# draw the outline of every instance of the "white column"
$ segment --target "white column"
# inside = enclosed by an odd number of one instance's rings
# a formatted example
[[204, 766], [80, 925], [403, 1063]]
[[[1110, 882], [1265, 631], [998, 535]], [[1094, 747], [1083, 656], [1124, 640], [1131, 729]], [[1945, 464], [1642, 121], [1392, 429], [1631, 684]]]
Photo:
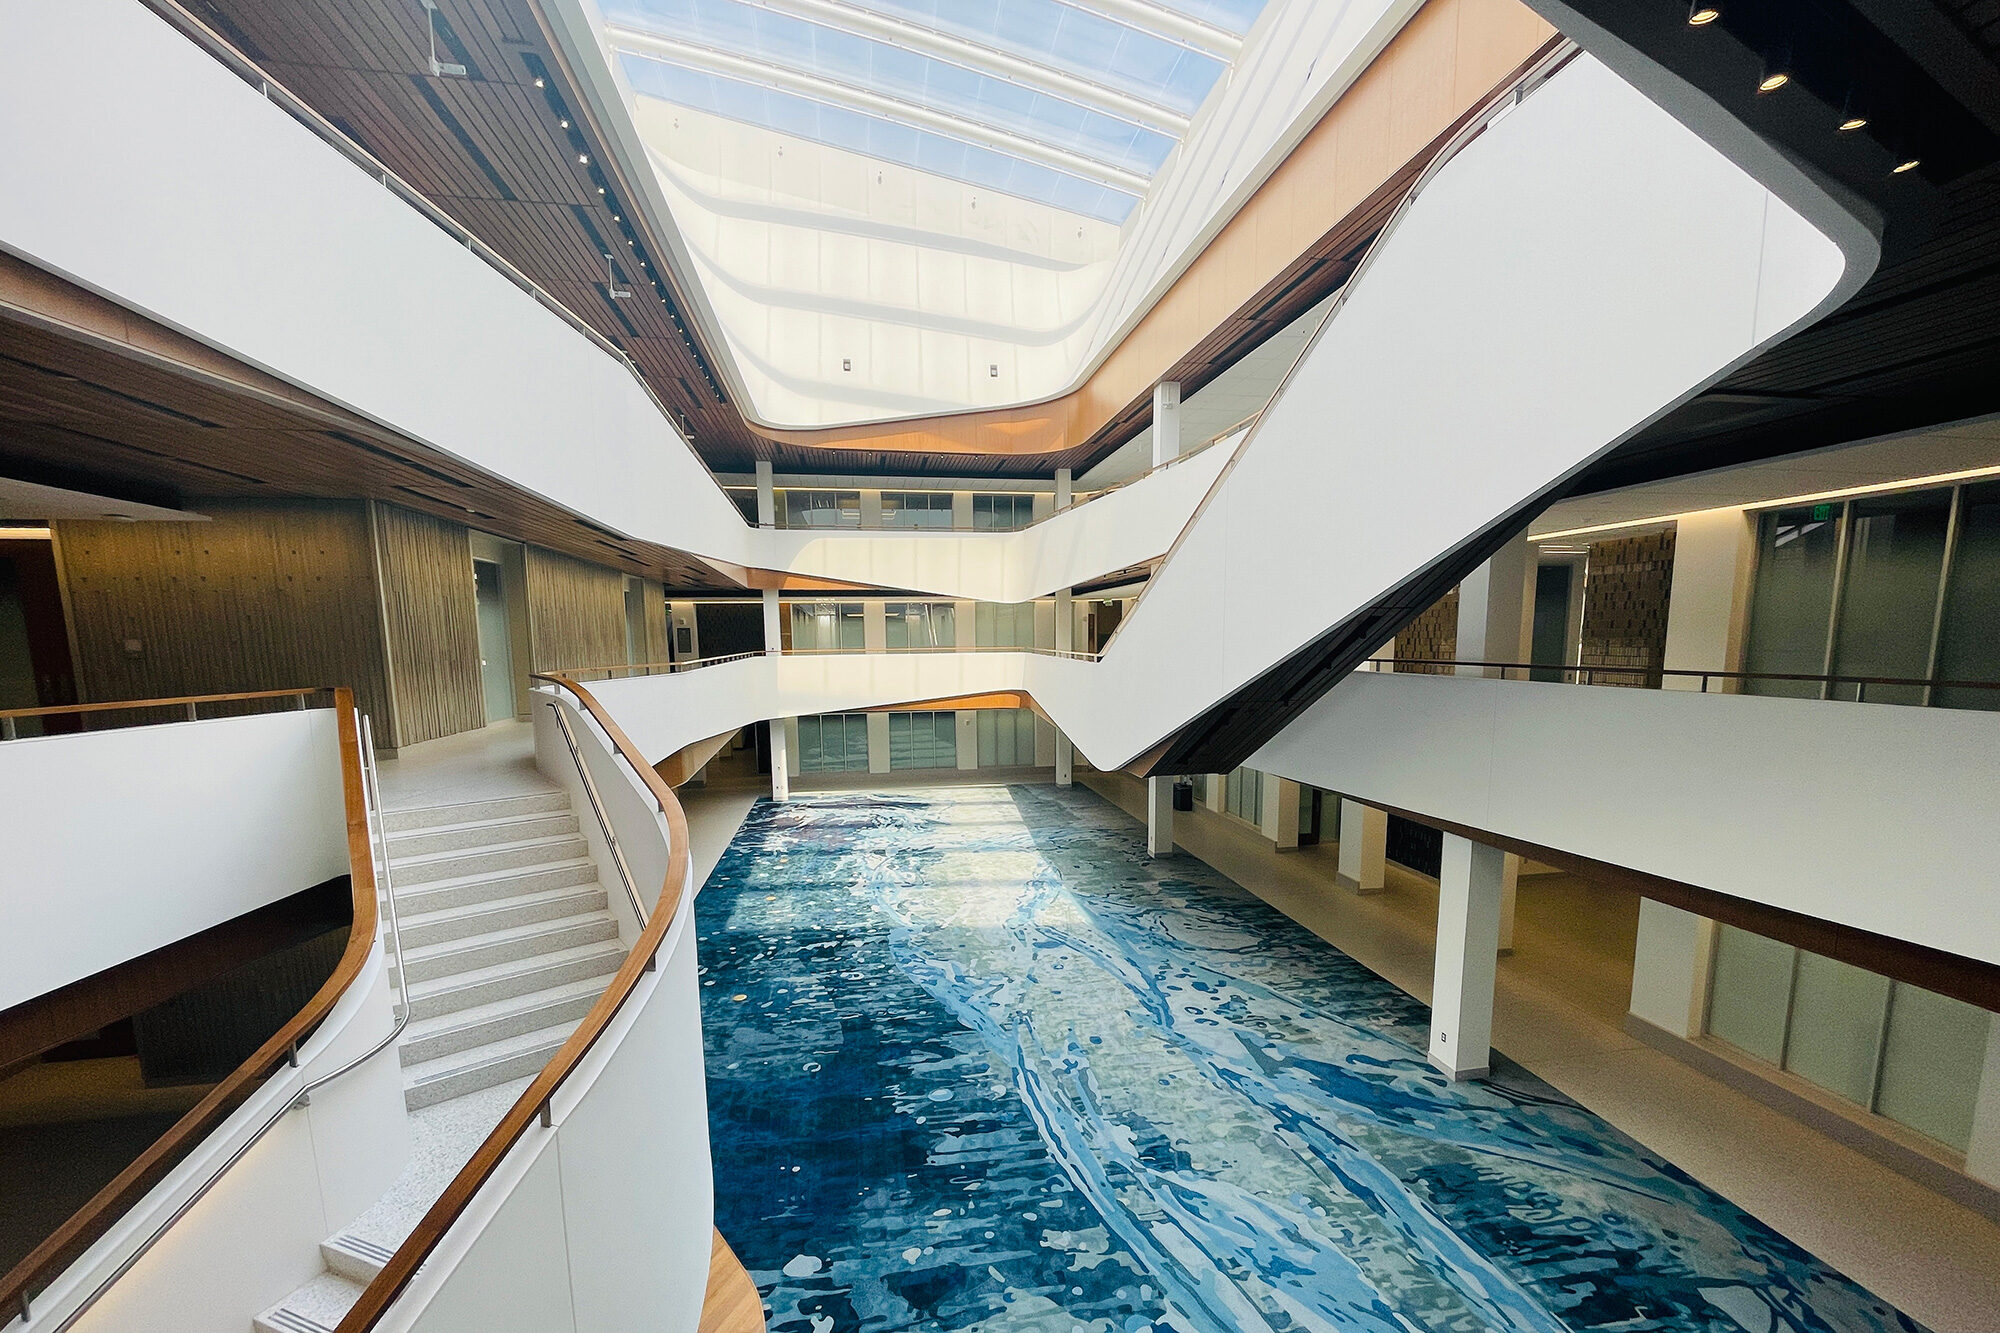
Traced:
[[[1736, 670], [1739, 665], [1754, 554], [1754, 529], [1750, 517], [1741, 509], [1716, 509], [1682, 516], [1677, 522], [1663, 665], [1670, 670]], [[1700, 690], [1703, 684], [1699, 677], [1664, 677], [1664, 689]], [[1722, 681], [1709, 682], [1710, 692], [1727, 692]]]
[[[1054, 595], [1054, 648], [1059, 652], [1074, 652], [1074, 614], [1071, 590], [1063, 589]], [[1064, 787], [1072, 786], [1074, 755], [1073, 746], [1067, 735], [1058, 728], [1055, 735], [1054, 768], [1055, 786]], [[1073, 501], [1073, 478], [1071, 468], [1061, 468], [1056, 471], [1054, 504], [1057, 511], [1067, 509]]]
[[1693, 1039], [1702, 1033], [1705, 1018], [1708, 974], [1716, 925], [1712, 920], [1650, 899], [1641, 898], [1629, 1012], [1635, 1018], [1680, 1038]]
[[1502, 883], [1498, 937], [1498, 953], [1511, 954], [1513, 950], [1519, 879], [1523, 859], [1514, 853], [1503, 853]]
[[[1461, 661], [1527, 662], [1532, 642], [1532, 620], [1536, 561], [1534, 549], [1524, 538], [1515, 538], [1459, 583], [1456, 658]], [[1458, 674], [1500, 676], [1501, 671], [1459, 667]]]
[[972, 709], [959, 709], [955, 715], [956, 766], [959, 771], [972, 771], [978, 768], [978, 743], [977, 722], [979, 714]]
[[1267, 773], [1264, 780], [1261, 832], [1273, 841], [1278, 850], [1296, 850], [1299, 845], [1299, 784]]
[[776, 519], [772, 464], [767, 461], [756, 461], [755, 472], [757, 492], [757, 521], [762, 526], [774, 526]]
[[1503, 854], [1498, 850], [1448, 833], [1443, 837], [1429, 1062], [1455, 1080], [1485, 1077], [1489, 1070], [1500, 911]]
[[1173, 777], [1155, 776], [1147, 778], [1147, 846], [1149, 856], [1157, 858], [1172, 855], [1174, 850], [1174, 811], [1172, 805]]
[[870, 653], [887, 652], [886, 637], [886, 603], [879, 599], [869, 599], [863, 603], [864, 649]]
[[885, 712], [873, 712], [866, 715], [866, 728], [869, 764], [868, 769], [870, 773], [888, 773], [891, 767], [890, 760], [889, 715]]
[[882, 491], [865, 489], [859, 492], [859, 524], [865, 529], [881, 528], [882, 524]]
[[976, 645], [976, 602], [971, 600], [959, 600], [954, 602], [954, 643], [957, 651], [971, 651]]
[[1181, 421], [1181, 400], [1179, 381], [1162, 381], [1154, 385], [1152, 427], [1152, 463], [1156, 467], [1179, 456], [1181, 449], [1180, 427]]
[[1206, 786], [1206, 803], [1210, 811], [1217, 813], [1226, 813], [1228, 808], [1227, 797], [1227, 774], [1210, 774]]
[[774, 802], [783, 803], [789, 801], [789, 749], [786, 719], [772, 719], [769, 724], [771, 779], [771, 798]]
[[2000, 1186], [2000, 1019], [1989, 1019], [1989, 1034], [1983, 1073], [1976, 1097], [1973, 1122], [1966, 1158], [1966, 1174], [1987, 1184]]
[[969, 530], [973, 527], [972, 512], [973, 496], [971, 492], [960, 491], [952, 493], [953, 505], [953, 528], [961, 530]]
[[775, 589], [765, 589], [762, 594], [763, 604], [763, 628], [766, 654], [776, 656], [782, 652], [782, 610], [779, 591]]
[[1356, 893], [1368, 894], [1381, 892], [1385, 885], [1387, 813], [1343, 797], [1340, 802], [1337, 872], [1336, 881], [1340, 886]]

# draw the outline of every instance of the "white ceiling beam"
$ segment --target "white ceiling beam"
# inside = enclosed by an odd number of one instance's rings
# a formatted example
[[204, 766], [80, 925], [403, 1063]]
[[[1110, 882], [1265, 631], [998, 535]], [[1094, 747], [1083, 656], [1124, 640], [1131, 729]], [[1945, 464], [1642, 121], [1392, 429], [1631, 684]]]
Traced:
[[1182, 138], [1191, 118], [1168, 107], [991, 46], [838, 0], [739, 0], [764, 9], [921, 54], [1056, 97], [1139, 126]]
[[1243, 38], [1227, 30], [1177, 12], [1149, 0], [1056, 0], [1059, 4], [1110, 19], [1124, 26], [1148, 33], [1232, 63], [1242, 50]]
[[1036, 162], [1141, 198], [1151, 184], [1147, 177], [1061, 148], [918, 104], [841, 82], [821, 73], [801, 70], [615, 25], [606, 25], [605, 35], [614, 51], [674, 63], [752, 84], [768, 86], [812, 100], [932, 132]]

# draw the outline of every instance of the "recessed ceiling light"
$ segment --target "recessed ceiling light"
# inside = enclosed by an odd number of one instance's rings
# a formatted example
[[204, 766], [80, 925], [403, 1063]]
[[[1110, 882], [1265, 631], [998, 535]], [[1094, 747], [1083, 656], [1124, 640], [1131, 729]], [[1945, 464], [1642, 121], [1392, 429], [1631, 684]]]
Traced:
[[1868, 123], [1867, 118], [1857, 115], [1850, 115], [1839, 124], [1837, 128], [1841, 132], [1852, 132], [1865, 127]]
[[1706, 26], [1716, 21], [1720, 16], [1720, 9], [1716, 5], [1704, 3], [1698, 0], [1691, 7], [1687, 21], [1692, 26]]
[[587, 153], [579, 153], [577, 158], [578, 164], [588, 164], [590, 159]]
[[1778, 90], [1785, 86], [1790, 80], [1790, 74], [1781, 70], [1775, 70], [1766, 73], [1760, 81], [1758, 87], [1758, 92], [1767, 94]]
[[1920, 158], [1910, 157], [1899, 162], [1892, 170], [1892, 174], [1903, 174], [1915, 170], [1920, 164]]
[[545, 87], [545, 82], [544, 78], [540, 76], [536, 76], [533, 80], [533, 86], [537, 89]]

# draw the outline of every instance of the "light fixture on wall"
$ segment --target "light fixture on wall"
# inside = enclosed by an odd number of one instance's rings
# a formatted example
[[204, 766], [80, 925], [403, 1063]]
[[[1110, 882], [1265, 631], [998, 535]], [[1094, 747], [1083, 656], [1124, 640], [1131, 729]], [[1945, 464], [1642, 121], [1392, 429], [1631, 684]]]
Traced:
[[437, 53], [436, 14], [437, 10], [436, 0], [421, 0], [426, 11], [429, 32], [430, 72], [435, 77], [449, 76], [463, 78], [469, 75], [464, 64], [439, 61]]
[[607, 291], [612, 300], [630, 299], [633, 294], [631, 288], [618, 282], [613, 257], [607, 252], [604, 256], [607, 264]]

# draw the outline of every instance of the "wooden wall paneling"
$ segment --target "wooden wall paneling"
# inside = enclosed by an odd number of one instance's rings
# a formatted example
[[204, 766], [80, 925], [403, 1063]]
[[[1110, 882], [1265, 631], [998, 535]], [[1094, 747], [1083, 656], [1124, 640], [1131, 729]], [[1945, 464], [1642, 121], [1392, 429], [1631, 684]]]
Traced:
[[394, 745], [404, 746], [485, 726], [471, 547], [465, 526], [388, 504], [373, 504], [374, 532], [380, 562], [383, 612], [395, 709]]
[[531, 545], [525, 553], [531, 667], [536, 672], [624, 663], [626, 659], [625, 576], [620, 572]]
[[645, 610], [646, 640], [644, 647], [646, 662], [664, 662], [670, 659], [670, 625], [664, 585], [655, 580], [648, 579], [642, 581]]
[[59, 522], [56, 526], [78, 652], [78, 669], [88, 697], [98, 701], [319, 686], [351, 686], [360, 708], [380, 720], [390, 715], [371, 543], [364, 505], [357, 501], [215, 501], [204, 505], [211, 521], [191, 523]]

